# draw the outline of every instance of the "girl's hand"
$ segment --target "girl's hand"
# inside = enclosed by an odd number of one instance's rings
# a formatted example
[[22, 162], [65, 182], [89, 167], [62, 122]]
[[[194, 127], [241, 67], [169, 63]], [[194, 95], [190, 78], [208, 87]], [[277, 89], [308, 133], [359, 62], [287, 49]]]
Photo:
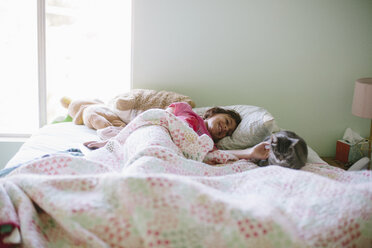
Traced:
[[270, 143], [266, 142], [262, 142], [251, 148], [251, 158], [253, 159], [264, 160], [268, 158], [269, 156], [270, 148]]
[[88, 149], [93, 150], [103, 147], [106, 145], [107, 141], [100, 142], [98, 141], [89, 141], [84, 143], [83, 143]]

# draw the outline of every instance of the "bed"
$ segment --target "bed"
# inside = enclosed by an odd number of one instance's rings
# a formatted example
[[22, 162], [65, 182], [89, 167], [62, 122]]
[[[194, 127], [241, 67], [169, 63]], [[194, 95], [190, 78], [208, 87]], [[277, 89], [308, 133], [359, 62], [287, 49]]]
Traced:
[[[350, 172], [327, 165], [310, 146], [307, 164], [300, 171], [276, 166], [260, 167], [247, 160], [234, 161], [223, 151], [209, 152], [214, 143], [206, 136], [199, 136], [190, 128], [166, 111], [155, 109], [142, 113], [103, 148], [93, 151], [87, 149], [81, 144], [86, 141], [99, 139], [95, 130], [67, 122], [44, 126], [28, 140], [6, 166], [7, 173], [0, 179], [0, 247], [11, 247], [19, 245], [26, 247], [372, 247], [372, 171], [360, 171]], [[265, 109], [246, 105], [228, 106], [238, 111], [244, 117], [242, 122], [232, 136], [221, 141], [218, 146], [224, 149], [236, 149], [257, 143], [267, 134], [278, 130], [273, 117]], [[218, 166], [207, 165], [208, 161], [219, 162]], [[202, 114], [205, 108], [198, 108], [195, 112]]]

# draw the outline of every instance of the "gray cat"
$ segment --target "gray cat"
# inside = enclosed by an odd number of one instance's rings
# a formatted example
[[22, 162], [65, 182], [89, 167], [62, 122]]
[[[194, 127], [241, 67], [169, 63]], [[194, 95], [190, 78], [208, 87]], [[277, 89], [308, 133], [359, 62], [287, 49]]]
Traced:
[[306, 142], [300, 137], [296, 133], [289, 131], [281, 131], [267, 137], [264, 141], [271, 143], [269, 156], [267, 160], [263, 160], [259, 161], [258, 166], [274, 165], [278, 165], [284, 167], [295, 169], [301, 169], [305, 164], [307, 160], [308, 151]]

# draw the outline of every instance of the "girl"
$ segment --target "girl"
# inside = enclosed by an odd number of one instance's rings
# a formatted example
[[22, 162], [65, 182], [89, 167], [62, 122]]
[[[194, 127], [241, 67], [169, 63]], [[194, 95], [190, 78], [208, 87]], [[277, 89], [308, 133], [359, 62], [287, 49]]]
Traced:
[[[172, 113], [177, 117], [188, 124], [199, 136], [205, 134], [212, 138], [215, 143], [227, 136], [231, 136], [241, 121], [240, 115], [236, 111], [215, 107], [207, 110], [202, 118], [194, 112], [189, 104], [182, 102], [178, 102], [171, 105], [165, 110]], [[239, 159], [254, 159], [263, 160], [268, 158], [269, 150], [265, 148], [269, 146], [269, 142], [262, 142], [253, 147], [241, 150], [224, 150], [224, 151], [234, 155]], [[99, 142], [97, 141], [90, 141], [83, 144], [90, 149], [95, 149], [103, 147], [108, 141]], [[217, 149], [215, 145], [213, 149]]]

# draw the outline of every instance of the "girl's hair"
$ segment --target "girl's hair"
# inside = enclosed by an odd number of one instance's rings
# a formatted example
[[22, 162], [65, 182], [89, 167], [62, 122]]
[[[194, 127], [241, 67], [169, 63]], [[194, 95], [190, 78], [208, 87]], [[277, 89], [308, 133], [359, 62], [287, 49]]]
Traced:
[[214, 116], [216, 114], [227, 114], [232, 118], [234, 119], [236, 123], [236, 127], [239, 125], [242, 119], [239, 113], [233, 110], [229, 109], [225, 109], [218, 107], [214, 107], [209, 109], [204, 113], [203, 118], [203, 119], [207, 119]]

